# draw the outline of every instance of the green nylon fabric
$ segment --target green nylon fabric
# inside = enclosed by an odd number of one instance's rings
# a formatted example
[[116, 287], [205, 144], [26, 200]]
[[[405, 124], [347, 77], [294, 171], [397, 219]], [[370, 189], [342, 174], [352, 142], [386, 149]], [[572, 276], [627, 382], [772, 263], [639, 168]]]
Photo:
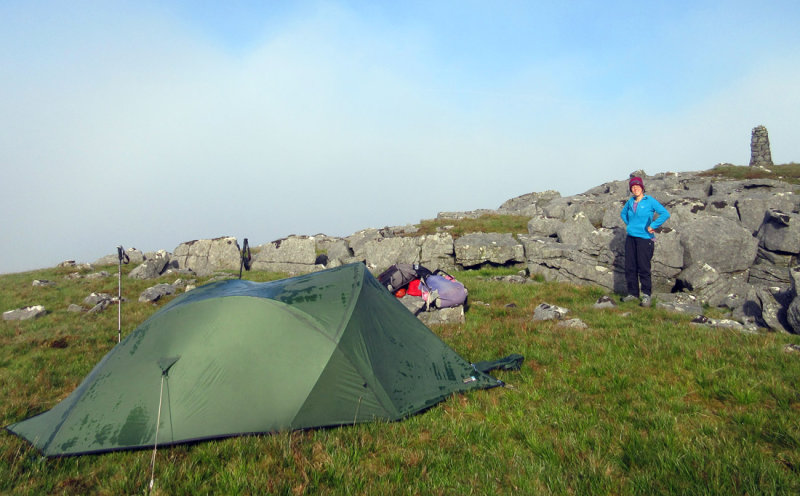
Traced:
[[361, 263], [269, 283], [232, 280], [207, 285], [176, 298], [143, 323], [101, 360], [74, 392], [47, 412], [9, 426], [8, 430], [25, 438], [49, 457], [149, 447], [155, 444], [159, 399], [162, 403], [158, 436], [159, 445], [253, 433], [347, 424], [381, 419], [396, 420], [433, 405], [456, 391], [497, 386], [497, 380], [477, 371], [438, 338], [374, 279]]

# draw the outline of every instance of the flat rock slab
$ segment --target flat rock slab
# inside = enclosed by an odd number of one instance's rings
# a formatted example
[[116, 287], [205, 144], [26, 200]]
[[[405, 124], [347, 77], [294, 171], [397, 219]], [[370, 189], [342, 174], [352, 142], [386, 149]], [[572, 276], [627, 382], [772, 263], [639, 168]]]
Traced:
[[46, 313], [45, 307], [41, 305], [34, 305], [4, 312], [3, 315], [3, 320], [26, 320], [40, 317]]

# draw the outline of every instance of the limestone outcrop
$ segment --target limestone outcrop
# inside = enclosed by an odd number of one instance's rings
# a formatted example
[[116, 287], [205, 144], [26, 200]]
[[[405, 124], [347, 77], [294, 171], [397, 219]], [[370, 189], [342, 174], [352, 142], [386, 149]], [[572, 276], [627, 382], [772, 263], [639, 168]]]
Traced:
[[[774, 330], [800, 333], [800, 301], [797, 294], [800, 247], [800, 187], [773, 179], [726, 180], [695, 172], [648, 174], [640, 170], [630, 173], [644, 178], [647, 194], [656, 197], [672, 214], [656, 235], [656, 246], [652, 265], [654, 289], [661, 305], [678, 311], [701, 312], [704, 304], [729, 310], [733, 318], [748, 326], [754, 322]], [[476, 232], [453, 237], [446, 225], [437, 233], [420, 235], [416, 226], [368, 228], [342, 238], [324, 235], [293, 236], [252, 247], [252, 269], [300, 274], [354, 262], [363, 262], [375, 275], [397, 262], [419, 263], [433, 270], [458, 271], [490, 266], [509, 266], [525, 270], [528, 276], [539, 276], [549, 280], [601, 286], [611, 292], [625, 292], [623, 271], [625, 231], [619, 213], [629, 195], [627, 177], [595, 187], [581, 194], [565, 197], [554, 191], [526, 194], [506, 201], [495, 210], [484, 209], [467, 212], [441, 212], [436, 219], [443, 221], [476, 218], [485, 215], [512, 215], [528, 217], [527, 234]], [[145, 255], [130, 277], [154, 278], [171, 270], [204, 275], [240, 269], [240, 247], [235, 237], [184, 242], [171, 253], [163, 251]], [[111, 255], [100, 260], [117, 263]]]

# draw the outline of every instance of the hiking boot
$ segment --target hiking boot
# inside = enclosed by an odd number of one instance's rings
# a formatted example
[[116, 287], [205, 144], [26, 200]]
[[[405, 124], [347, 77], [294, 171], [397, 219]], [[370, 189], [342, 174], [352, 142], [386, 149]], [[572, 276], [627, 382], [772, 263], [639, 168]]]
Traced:
[[626, 302], [635, 301], [639, 299], [637, 296], [631, 295], [627, 295], [621, 299], [622, 302]]
[[640, 305], [643, 307], [651, 307], [652, 303], [650, 295], [643, 295], [641, 299], [641, 301]]

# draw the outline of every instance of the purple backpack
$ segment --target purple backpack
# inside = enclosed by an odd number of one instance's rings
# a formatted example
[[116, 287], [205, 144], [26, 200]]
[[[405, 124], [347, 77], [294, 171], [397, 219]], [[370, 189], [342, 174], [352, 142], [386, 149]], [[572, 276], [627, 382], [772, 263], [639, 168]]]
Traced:
[[439, 308], [446, 308], [459, 306], [464, 304], [468, 296], [468, 292], [464, 285], [451, 276], [443, 272], [439, 271], [438, 273], [427, 276], [423, 281], [424, 288], [423, 293], [423, 299], [430, 304], [429, 297], [426, 293], [430, 293], [435, 290], [438, 294], [438, 298], [435, 300], [434, 305]]

